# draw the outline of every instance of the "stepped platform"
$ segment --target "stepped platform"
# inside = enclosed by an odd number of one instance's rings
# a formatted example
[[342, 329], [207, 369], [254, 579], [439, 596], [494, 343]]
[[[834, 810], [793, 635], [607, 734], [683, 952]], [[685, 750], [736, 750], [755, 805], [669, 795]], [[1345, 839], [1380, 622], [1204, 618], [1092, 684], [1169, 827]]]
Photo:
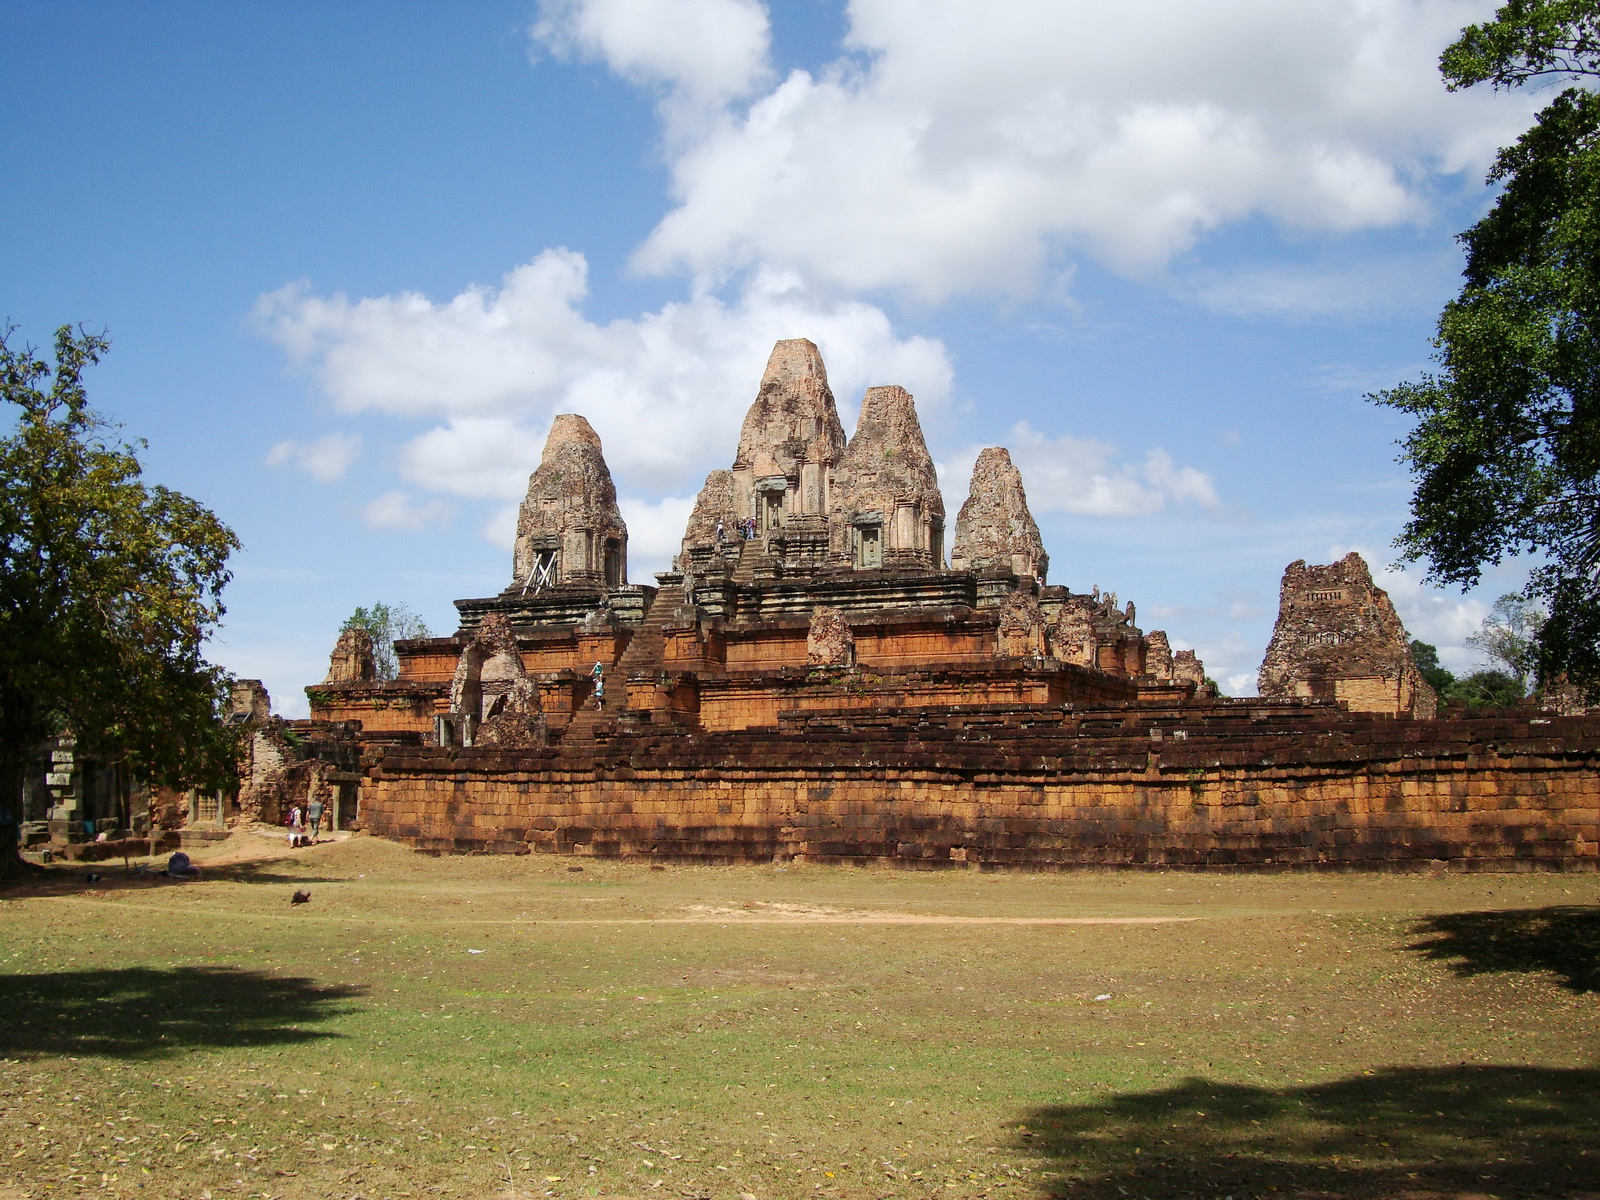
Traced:
[[1120, 708], [1039, 710], [1025, 706], [942, 707], [868, 716], [848, 710], [786, 715], [778, 728], [709, 733], [685, 728], [630, 730], [617, 725], [532, 752], [394, 746], [372, 756], [362, 794], [367, 828], [431, 852], [534, 852], [693, 862], [803, 861], [928, 868], [1227, 867], [1510, 870], [1595, 869], [1600, 862], [1600, 717], [1555, 717], [1519, 710], [1445, 723], [1352, 714], [1336, 708], [1242, 702], [1226, 706], [1179, 706], [1136, 713]]

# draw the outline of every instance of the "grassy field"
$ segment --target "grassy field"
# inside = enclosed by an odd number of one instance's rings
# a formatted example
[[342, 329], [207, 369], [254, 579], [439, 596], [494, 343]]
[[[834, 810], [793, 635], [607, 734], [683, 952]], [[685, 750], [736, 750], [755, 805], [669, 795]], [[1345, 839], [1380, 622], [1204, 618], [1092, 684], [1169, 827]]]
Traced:
[[46, 884], [0, 892], [0, 1197], [151, 1195], [178, 1197], [911, 1197], [1600, 1196], [1600, 876], [1333, 876], [1086, 872], [1061, 875], [928, 874], [807, 867], [653, 868], [539, 857], [430, 859], [364, 836], [295, 853], [241, 834], [195, 884], [124, 880], [119, 863], [88, 885], [83, 868], [57, 869]]

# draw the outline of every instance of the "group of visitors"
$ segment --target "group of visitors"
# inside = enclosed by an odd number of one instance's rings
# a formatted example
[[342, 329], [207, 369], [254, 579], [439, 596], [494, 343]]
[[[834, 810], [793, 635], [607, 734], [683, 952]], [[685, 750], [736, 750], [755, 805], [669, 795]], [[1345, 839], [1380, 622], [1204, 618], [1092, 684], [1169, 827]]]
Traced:
[[[752, 540], [756, 538], [758, 531], [756, 517], [744, 517], [735, 523], [739, 538], [743, 540]], [[715, 526], [715, 538], [718, 546], [724, 542], [726, 535], [725, 525], [722, 520], [718, 519]]]
[[315, 797], [305, 807], [298, 803], [292, 806], [285, 819], [289, 847], [296, 848], [316, 844], [325, 812], [325, 808], [320, 797]]

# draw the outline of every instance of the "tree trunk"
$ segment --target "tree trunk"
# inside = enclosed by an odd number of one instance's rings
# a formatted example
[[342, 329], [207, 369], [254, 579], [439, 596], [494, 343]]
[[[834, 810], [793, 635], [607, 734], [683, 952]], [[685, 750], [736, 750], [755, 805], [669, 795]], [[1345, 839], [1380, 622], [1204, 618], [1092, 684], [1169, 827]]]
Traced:
[[119, 758], [116, 763], [114, 779], [117, 792], [117, 801], [119, 809], [119, 819], [125, 875], [131, 874], [131, 865], [129, 855], [129, 844], [132, 834], [131, 811], [131, 782], [125, 758]]
[[0, 749], [0, 881], [17, 880], [35, 872], [39, 869], [22, 859], [20, 853], [21, 824], [23, 817], [23, 789], [26, 757], [13, 749]]

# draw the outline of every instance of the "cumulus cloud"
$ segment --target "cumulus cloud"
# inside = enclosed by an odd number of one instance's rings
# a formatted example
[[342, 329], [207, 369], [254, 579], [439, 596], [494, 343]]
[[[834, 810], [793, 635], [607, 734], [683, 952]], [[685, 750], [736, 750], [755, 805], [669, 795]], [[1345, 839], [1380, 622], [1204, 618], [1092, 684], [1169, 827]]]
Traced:
[[691, 496], [667, 497], [653, 503], [625, 497], [618, 501], [628, 528], [630, 573], [635, 578], [647, 579], [656, 572], [666, 570], [679, 550], [695, 498]]
[[431, 492], [477, 500], [513, 500], [521, 496], [555, 413], [584, 414], [602, 438], [607, 459], [624, 495], [678, 495], [698, 486], [707, 469], [732, 463], [738, 428], [775, 340], [806, 336], [819, 344], [846, 416], [867, 385], [899, 382], [914, 393], [924, 413], [947, 404], [953, 371], [945, 349], [936, 339], [897, 336], [883, 310], [864, 302], [818, 299], [789, 274], [758, 272], [734, 301], [703, 294], [630, 320], [594, 323], [582, 314], [588, 270], [581, 254], [551, 249], [507, 275], [498, 288], [474, 287], [439, 303], [414, 293], [359, 299], [318, 295], [301, 283], [261, 297], [256, 309], [257, 326], [317, 381], [338, 409], [435, 422], [400, 448], [399, 469], [407, 482]]
[[447, 524], [454, 512], [453, 506], [441, 498], [418, 499], [401, 490], [392, 490], [373, 499], [362, 510], [362, 520], [370, 529], [399, 532], [414, 532]]
[[343, 477], [359, 456], [362, 448], [362, 440], [358, 434], [330, 434], [306, 443], [290, 440], [280, 441], [272, 446], [265, 459], [265, 465], [272, 467], [293, 467], [324, 483], [334, 482]]
[[[1125, 272], [1156, 269], [1224, 223], [1261, 215], [1288, 228], [1340, 232], [1395, 225], [1425, 217], [1437, 173], [1476, 171], [1526, 122], [1537, 97], [1444, 92], [1436, 71], [1436, 56], [1464, 24], [1493, 6], [1448, 0], [1239, 0], [1200, 6], [1184, 0], [1135, 0], [1112, 6], [1081, 0], [851, 0], [845, 55], [815, 74], [799, 71], [669, 150], [675, 204], [635, 255], [638, 267], [657, 272], [686, 269], [711, 282], [755, 265], [798, 270], [810, 281], [851, 290], [894, 288], [934, 300], [957, 293], [1026, 291], [1067, 256], [1082, 252]], [[672, 44], [639, 51], [613, 27], [619, 0], [572, 0], [544, 23], [629, 78], [689, 79]], [[743, 32], [737, 53], [715, 44], [705, 69], [708, 81], [754, 79], [755, 36]]]
[[[1057, 511], [1092, 517], [1130, 517], [1157, 513], [1171, 505], [1194, 505], [1216, 516], [1225, 509], [1210, 475], [1190, 466], [1179, 466], [1164, 448], [1150, 448], [1138, 464], [1119, 459], [1116, 447], [1098, 440], [1065, 434], [1051, 437], [1036, 430], [1026, 420], [1015, 425], [1005, 443], [1022, 476], [1030, 507], [1036, 514]], [[948, 490], [965, 489], [980, 448], [974, 445], [946, 463], [942, 481]], [[966, 498], [963, 490], [952, 511]]]
[[603, 61], [614, 73], [639, 85], [664, 89], [669, 117], [688, 120], [729, 100], [746, 95], [767, 78], [770, 26], [766, 8], [755, 0], [545, 0], [531, 32], [535, 44], [560, 57]]

